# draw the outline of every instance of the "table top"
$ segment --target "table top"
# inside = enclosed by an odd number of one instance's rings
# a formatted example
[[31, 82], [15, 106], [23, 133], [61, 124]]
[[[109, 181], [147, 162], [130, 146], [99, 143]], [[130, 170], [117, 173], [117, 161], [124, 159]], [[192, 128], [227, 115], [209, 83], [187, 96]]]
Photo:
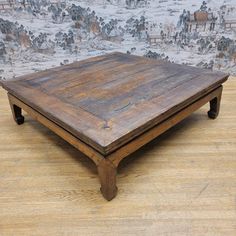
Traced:
[[107, 155], [139, 135], [166, 119], [173, 114], [177, 112], [216, 88], [228, 79], [228, 75], [223, 73], [165, 62], [161, 60], [155, 60], [137, 56], [115, 52], [101, 56], [95, 57], [74, 63], [19, 77], [15, 79], [6, 81], [2, 81], [2, 86], [13, 95], [65, 129], [84, 142], [91, 146], [104, 155]]

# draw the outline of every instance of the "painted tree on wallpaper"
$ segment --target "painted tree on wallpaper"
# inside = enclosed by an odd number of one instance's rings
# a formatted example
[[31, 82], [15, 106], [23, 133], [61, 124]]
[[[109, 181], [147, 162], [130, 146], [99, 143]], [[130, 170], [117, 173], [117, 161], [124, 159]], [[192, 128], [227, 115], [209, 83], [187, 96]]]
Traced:
[[74, 1], [70, 0], [65, 1], [55, 0], [0, 0], [0, 79], [9, 79], [16, 76], [68, 63], [108, 52], [117, 51], [158, 59], [210, 69], [216, 69], [236, 74], [236, 0], [211, 0], [205, 1], [197, 0], [87, 0]]

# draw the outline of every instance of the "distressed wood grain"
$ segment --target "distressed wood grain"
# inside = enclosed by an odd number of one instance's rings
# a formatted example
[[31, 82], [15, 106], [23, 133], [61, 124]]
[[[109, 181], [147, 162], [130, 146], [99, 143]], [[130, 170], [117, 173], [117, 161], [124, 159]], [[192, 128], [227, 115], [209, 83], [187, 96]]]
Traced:
[[20, 77], [12, 81], [3, 82], [3, 87], [18, 98], [70, 132], [77, 137], [91, 146], [104, 155], [107, 155], [131, 140], [164, 120], [168, 117], [184, 107], [195, 101], [220, 85], [227, 79], [228, 75], [223, 73], [174, 64], [121, 53], [111, 53], [71, 64]]
[[168, 63], [120, 53], [113, 53], [64, 66], [29, 75], [10, 81], [3, 81], [2, 85], [8, 92], [9, 101], [14, 120], [20, 125], [25, 121], [21, 113], [22, 108], [35, 119], [50, 129], [89, 157], [96, 164], [101, 186], [101, 192], [107, 200], [113, 199], [117, 193], [116, 178], [117, 168], [121, 160], [184, 119], [206, 103], [210, 102], [209, 118], [215, 119], [219, 113], [223, 84], [227, 79], [229, 75], [218, 72], [212, 72], [191, 67]]

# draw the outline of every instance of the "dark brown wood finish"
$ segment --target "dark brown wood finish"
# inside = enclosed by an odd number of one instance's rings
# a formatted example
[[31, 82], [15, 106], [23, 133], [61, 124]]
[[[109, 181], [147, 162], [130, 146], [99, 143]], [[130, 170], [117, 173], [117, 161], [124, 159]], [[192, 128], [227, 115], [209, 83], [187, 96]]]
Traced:
[[13, 117], [13, 118], [18, 125], [20, 125], [24, 123], [24, 116], [22, 116], [22, 109], [16, 105], [11, 103], [10, 104], [11, 109]]
[[210, 109], [207, 115], [211, 118], [216, 118], [219, 112], [222, 89], [221, 84], [227, 80], [227, 74], [173, 64], [157, 60], [153, 60], [121, 53], [114, 53], [103, 56], [96, 57], [64, 66], [25, 76], [9, 81], [2, 82], [3, 87], [9, 92], [9, 100], [14, 119], [19, 125], [25, 121], [21, 113], [21, 107], [34, 118], [50, 129], [91, 158], [97, 166], [103, 196], [108, 200], [114, 198], [117, 192], [116, 181], [117, 166], [122, 159], [185, 118], [206, 103], [210, 101]]
[[201, 70], [196, 68], [167, 63], [160, 60], [153, 60], [121, 53], [114, 53], [103, 56], [101, 56], [64, 66], [17, 78], [16, 80], [3, 82], [3, 87], [15, 96], [70, 132], [77, 137], [90, 145], [101, 153], [106, 155], [110, 153], [142, 133], [202, 96], [220, 85], [227, 79], [228, 75], [219, 72], [215, 73], [205, 70]]
[[210, 101], [210, 110], [208, 112], [208, 117], [212, 119], [218, 118], [217, 117], [219, 113], [220, 108], [220, 104], [221, 98], [222, 93], [219, 93], [218, 96], [217, 96]]
[[113, 162], [108, 159], [102, 159], [99, 163], [97, 167], [100, 181], [101, 183], [101, 189], [100, 189], [103, 195], [107, 200], [111, 200], [115, 197], [117, 193], [116, 178], [117, 170], [117, 166], [114, 165]]
[[[10, 94], [8, 94], [10, 104], [11, 108], [13, 106], [20, 107], [25, 110], [28, 114], [60, 136], [65, 140], [92, 159], [97, 166], [99, 178], [101, 183], [101, 191], [104, 197], [108, 200], [113, 199], [116, 195], [117, 191], [116, 182], [116, 178], [117, 168], [121, 160], [141, 147], [179, 122], [184, 119], [193, 112], [208, 102], [213, 100], [218, 97], [221, 97], [222, 91], [223, 86], [220, 86], [195, 102], [171, 116], [167, 119], [141, 135], [137, 137], [130, 142], [120, 148], [114, 152], [105, 157], [92, 148], [75, 137], [72, 134], [48, 119], [38, 112], [15, 97]], [[14, 118], [14, 112], [13, 115]]]

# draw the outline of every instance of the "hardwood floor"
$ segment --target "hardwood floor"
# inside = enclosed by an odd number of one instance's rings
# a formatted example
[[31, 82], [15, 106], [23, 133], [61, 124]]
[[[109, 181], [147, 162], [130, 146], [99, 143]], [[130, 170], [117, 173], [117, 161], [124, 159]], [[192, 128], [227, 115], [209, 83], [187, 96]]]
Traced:
[[137, 236], [150, 235], [161, 235], [165, 236], [174, 235], [184, 236], [195, 235], [219, 235], [236, 236], [236, 78], [231, 78], [225, 84], [222, 98], [220, 116], [215, 120], [211, 120], [206, 116], [210, 106], [205, 106], [185, 120], [140, 150], [123, 160], [118, 170], [117, 185], [119, 189], [119, 193], [116, 198], [109, 202], [104, 199], [99, 192], [99, 182], [95, 165], [86, 157], [53, 133], [25, 114], [26, 123], [18, 127], [13, 120], [5, 91], [0, 88], [0, 235], [77, 235], [81, 236], [106, 235], [133, 235]]

